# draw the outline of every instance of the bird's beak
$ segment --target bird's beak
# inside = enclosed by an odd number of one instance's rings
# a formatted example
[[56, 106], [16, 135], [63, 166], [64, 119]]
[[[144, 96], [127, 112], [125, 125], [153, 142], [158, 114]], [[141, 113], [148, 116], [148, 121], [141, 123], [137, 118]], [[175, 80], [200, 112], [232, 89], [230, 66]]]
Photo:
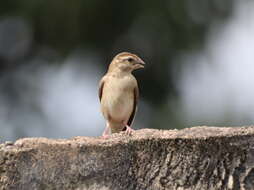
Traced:
[[139, 68], [144, 68], [145, 64], [145, 62], [144, 61], [140, 59], [138, 63], [139, 64]]

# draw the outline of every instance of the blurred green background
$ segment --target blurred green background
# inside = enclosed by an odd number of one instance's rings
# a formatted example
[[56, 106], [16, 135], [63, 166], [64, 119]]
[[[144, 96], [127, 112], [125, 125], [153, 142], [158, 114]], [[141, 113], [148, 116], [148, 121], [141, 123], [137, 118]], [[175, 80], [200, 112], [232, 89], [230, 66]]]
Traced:
[[138, 112], [133, 128], [149, 128], [170, 129], [187, 127], [195, 125], [250, 125], [254, 120], [253, 113], [254, 109], [252, 83], [254, 72], [253, 41], [254, 23], [253, 2], [246, 0], [242, 1], [216, 0], [120, 1], [77, 0], [73, 1], [61, 0], [13, 0], [1, 2], [0, 10], [0, 141], [10, 140], [30, 136], [41, 136], [55, 138], [67, 138], [75, 136], [97, 136], [101, 134], [105, 125], [104, 120], [100, 112], [97, 94], [98, 84], [113, 56], [122, 51], [128, 51], [139, 55], [146, 63], [146, 69], [134, 72], [139, 83], [141, 98]]

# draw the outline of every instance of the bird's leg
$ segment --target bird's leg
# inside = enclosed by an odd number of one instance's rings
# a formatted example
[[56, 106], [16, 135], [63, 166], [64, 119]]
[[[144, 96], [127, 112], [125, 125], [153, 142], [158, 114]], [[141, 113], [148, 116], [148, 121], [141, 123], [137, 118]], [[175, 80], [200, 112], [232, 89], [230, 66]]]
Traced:
[[107, 138], [108, 138], [110, 134], [110, 129], [109, 124], [107, 121], [106, 127], [102, 135], [102, 137], [106, 139]]
[[131, 135], [134, 130], [134, 128], [133, 130], [130, 126], [126, 125], [126, 129], [125, 132], [127, 135]]
[[128, 135], [131, 135], [134, 130], [135, 129], [133, 129], [126, 123], [124, 123], [125, 127], [124, 128], [124, 133]]

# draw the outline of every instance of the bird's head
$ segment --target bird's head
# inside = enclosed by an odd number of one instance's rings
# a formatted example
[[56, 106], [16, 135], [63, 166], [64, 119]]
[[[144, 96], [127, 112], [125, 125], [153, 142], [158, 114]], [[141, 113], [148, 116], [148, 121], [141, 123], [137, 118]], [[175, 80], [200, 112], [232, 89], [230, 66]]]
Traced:
[[117, 54], [113, 59], [109, 67], [109, 70], [112, 71], [117, 70], [125, 72], [132, 72], [132, 71], [137, 69], [144, 68], [144, 66], [145, 64], [143, 60], [136, 55], [131, 53], [126, 52], [122, 52], [122, 53]]

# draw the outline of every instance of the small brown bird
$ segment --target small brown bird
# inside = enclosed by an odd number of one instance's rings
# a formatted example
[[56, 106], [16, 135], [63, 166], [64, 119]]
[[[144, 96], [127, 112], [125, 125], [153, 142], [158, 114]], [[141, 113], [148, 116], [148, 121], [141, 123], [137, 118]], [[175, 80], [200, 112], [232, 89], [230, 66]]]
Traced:
[[126, 131], [124, 132], [130, 135], [133, 129], [130, 128], [134, 118], [137, 108], [137, 104], [139, 93], [138, 85], [136, 80], [134, 76], [132, 75], [132, 71], [140, 68], [144, 68], [145, 64], [143, 60], [136, 55], [131, 53], [123, 52], [116, 55], [109, 66], [107, 73], [103, 77], [100, 82], [99, 87], [99, 97], [101, 105], [101, 110], [103, 115], [106, 120], [106, 127], [104, 131], [102, 136], [105, 137], [112, 133], [117, 133], [121, 131]]

